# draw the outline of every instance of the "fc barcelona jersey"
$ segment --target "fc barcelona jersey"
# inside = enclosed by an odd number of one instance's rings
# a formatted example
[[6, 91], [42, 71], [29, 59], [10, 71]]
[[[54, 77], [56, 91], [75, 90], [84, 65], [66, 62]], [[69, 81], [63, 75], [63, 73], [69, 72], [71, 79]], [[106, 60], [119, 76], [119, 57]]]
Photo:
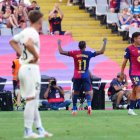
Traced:
[[130, 45], [130, 46], [126, 48], [124, 57], [127, 59], [129, 59], [130, 63], [129, 74], [132, 76], [140, 76], [140, 47], [135, 47], [134, 45]]
[[91, 58], [96, 56], [96, 52], [87, 51], [76, 50], [68, 52], [68, 54], [71, 58], [72, 56], [74, 60], [74, 78], [78, 79], [83, 78], [89, 78], [89, 66], [90, 60]]

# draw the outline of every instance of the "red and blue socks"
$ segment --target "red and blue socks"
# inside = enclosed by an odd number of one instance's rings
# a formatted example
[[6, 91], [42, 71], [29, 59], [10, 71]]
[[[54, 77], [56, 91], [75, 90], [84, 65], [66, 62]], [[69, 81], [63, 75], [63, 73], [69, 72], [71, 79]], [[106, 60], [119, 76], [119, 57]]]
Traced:
[[73, 101], [73, 111], [76, 111], [77, 109], [77, 100], [79, 96], [80, 95], [74, 94], [72, 99]]
[[86, 94], [85, 97], [86, 98], [88, 107], [91, 107], [91, 95], [90, 94]]

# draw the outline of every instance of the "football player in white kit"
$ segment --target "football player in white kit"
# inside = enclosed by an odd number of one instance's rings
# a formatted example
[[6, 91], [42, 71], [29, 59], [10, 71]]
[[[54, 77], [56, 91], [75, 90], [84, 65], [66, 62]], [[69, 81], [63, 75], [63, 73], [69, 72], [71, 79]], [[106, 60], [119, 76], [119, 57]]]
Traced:
[[[42, 26], [43, 14], [39, 11], [34, 10], [29, 13], [29, 17], [30, 23], [31, 26], [25, 29], [21, 32], [13, 37], [13, 38], [10, 42], [10, 44], [15, 51], [19, 54], [20, 54], [20, 62], [21, 66], [19, 71], [20, 89], [21, 96], [26, 99], [26, 104], [24, 112], [24, 128], [25, 126], [24, 134], [24, 138], [35, 138], [50, 137], [53, 135], [52, 134], [48, 132], [43, 128], [40, 116], [38, 109], [39, 102], [40, 84], [41, 80], [40, 79], [39, 60], [40, 46], [39, 31], [41, 30]], [[34, 133], [32, 130], [33, 122], [35, 126], [38, 132], [39, 133]]]

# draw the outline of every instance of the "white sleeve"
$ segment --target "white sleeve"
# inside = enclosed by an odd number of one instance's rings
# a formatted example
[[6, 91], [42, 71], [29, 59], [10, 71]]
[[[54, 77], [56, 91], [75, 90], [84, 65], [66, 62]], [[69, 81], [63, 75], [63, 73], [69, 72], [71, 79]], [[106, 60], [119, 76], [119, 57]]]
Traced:
[[13, 40], [19, 43], [21, 43], [21, 41], [23, 34], [21, 31], [19, 34], [14, 35]]

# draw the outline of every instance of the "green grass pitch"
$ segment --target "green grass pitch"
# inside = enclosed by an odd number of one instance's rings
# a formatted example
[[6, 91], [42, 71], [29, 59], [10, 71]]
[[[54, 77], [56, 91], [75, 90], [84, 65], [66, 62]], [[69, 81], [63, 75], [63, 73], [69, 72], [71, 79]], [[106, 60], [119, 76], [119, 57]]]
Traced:
[[[127, 114], [127, 110], [123, 110], [119, 111], [118, 110], [114, 111], [93, 111], [93, 115], [88, 117], [85, 111], [79, 111], [77, 116], [72, 116], [70, 111], [47, 111], [41, 112], [41, 115], [44, 127], [49, 131], [53, 133], [55, 135], [51, 138], [47, 138], [53, 140], [140, 140], [140, 116], [128, 116]], [[14, 111], [16, 112], [0, 112], [0, 140], [23, 140], [23, 112], [18, 112]], [[140, 114], [140, 111], [135, 111]]]

